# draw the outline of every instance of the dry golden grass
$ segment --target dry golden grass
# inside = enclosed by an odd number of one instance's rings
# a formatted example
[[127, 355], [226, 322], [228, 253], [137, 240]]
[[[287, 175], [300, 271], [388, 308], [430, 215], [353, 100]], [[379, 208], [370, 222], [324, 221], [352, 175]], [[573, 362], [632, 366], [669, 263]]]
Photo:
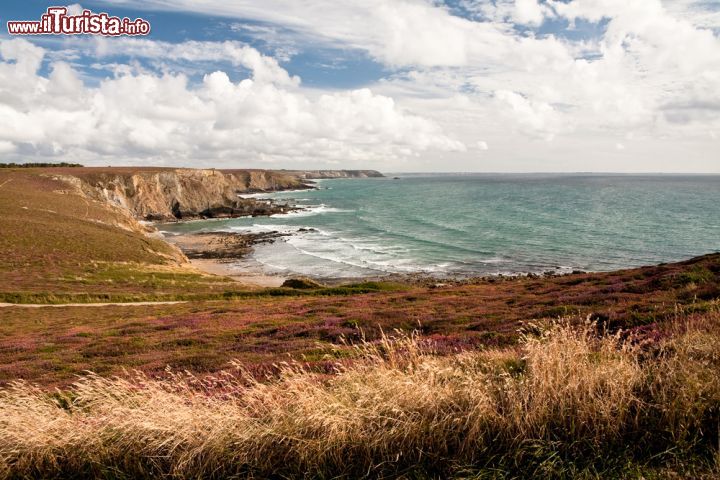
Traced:
[[69, 392], [51, 394], [22, 382], [0, 391], [0, 476], [6, 478], [145, 478], [163, 476], [170, 478], [289, 478], [384, 477], [439, 478], [524, 478], [625, 477], [645, 475], [646, 471], [708, 476], [718, 473], [714, 464], [720, 417], [720, 314], [712, 312], [703, 317], [676, 323], [675, 332], [661, 331], [650, 341], [630, 335], [603, 333], [591, 322], [580, 328], [562, 322], [545, 329], [533, 327], [517, 349], [472, 351], [450, 356], [436, 356], [426, 341], [410, 335], [356, 347], [360, 361], [338, 366], [336, 375], [323, 375], [307, 371], [295, 364], [284, 364], [276, 377], [255, 380], [241, 369], [206, 379], [172, 373], [160, 380], [137, 374], [123, 378], [108, 379], [90, 375], [78, 381]]

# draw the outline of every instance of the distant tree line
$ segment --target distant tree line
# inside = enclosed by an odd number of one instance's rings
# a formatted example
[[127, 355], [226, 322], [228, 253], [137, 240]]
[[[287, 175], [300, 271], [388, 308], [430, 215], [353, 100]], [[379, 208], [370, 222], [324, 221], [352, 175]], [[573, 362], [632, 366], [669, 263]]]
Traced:
[[59, 163], [0, 163], [0, 168], [33, 168], [56, 167], [83, 167], [83, 164], [61, 162]]

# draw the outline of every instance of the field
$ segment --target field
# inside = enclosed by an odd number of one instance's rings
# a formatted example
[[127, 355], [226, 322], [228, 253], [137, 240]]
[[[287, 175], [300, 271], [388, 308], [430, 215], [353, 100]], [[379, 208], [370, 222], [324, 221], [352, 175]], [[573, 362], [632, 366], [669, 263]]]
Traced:
[[[614, 272], [543, 277], [489, 278], [443, 284], [382, 282], [304, 289], [247, 289], [228, 279], [192, 270], [177, 250], [144, 232], [144, 227], [118, 209], [87, 200], [51, 176], [56, 169], [2, 169], [0, 175], [0, 302], [49, 305], [0, 307], [0, 478], [443, 478], [718, 478], [720, 415], [720, 253], [680, 262]], [[182, 300], [177, 304], [149, 305], [62, 306], [67, 303], [130, 302], [142, 300]]]
[[321, 374], [294, 363], [284, 363], [273, 374], [259, 380], [241, 364], [213, 377], [200, 378], [184, 372], [153, 380], [139, 373], [114, 380], [88, 375], [68, 389], [52, 395], [20, 381], [0, 392], [0, 475], [11, 478], [400, 478], [718, 478], [717, 430], [720, 419], [720, 313], [716, 310], [701, 316], [690, 316], [641, 335], [612, 334], [590, 322], [578, 327], [563, 323], [526, 329], [515, 348], [472, 350], [453, 355], [438, 355], [423, 338], [404, 337], [357, 345], [354, 363], [336, 362], [332, 370]]
[[70, 186], [51, 177], [67, 169], [0, 169], [0, 273], [2, 280], [0, 287], [0, 301], [18, 302], [24, 299], [43, 302], [55, 296], [91, 299], [168, 297], [189, 291], [198, 293], [220, 291], [225, 281], [180, 267], [181, 253], [163, 241], [143, 235], [143, 227], [123, 211], [78, 195]]
[[195, 301], [177, 305], [40, 308], [9, 307], [0, 309], [0, 382], [20, 379], [65, 385], [86, 369], [102, 374], [116, 374], [129, 367], [151, 373], [163, 372], [166, 366], [202, 373], [223, 370], [231, 360], [241, 360], [262, 369], [277, 361], [291, 358], [322, 366], [339, 353], [334, 346], [344, 339], [357, 339], [361, 334], [373, 341], [383, 332], [418, 330], [446, 354], [461, 348], [514, 345], [518, 338], [517, 330], [528, 321], [588, 316], [610, 329], [645, 328], [671, 320], [680, 314], [704, 313], [713, 309], [720, 294], [720, 254], [711, 255], [686, 262], [610, 273], [580, 274], [550, 278], [514, 278], [479, 280], [473, 283], [435, 287], [379, 283], [305, 291], [278, 289], [251, 292], [227, 291], [228, 299]]

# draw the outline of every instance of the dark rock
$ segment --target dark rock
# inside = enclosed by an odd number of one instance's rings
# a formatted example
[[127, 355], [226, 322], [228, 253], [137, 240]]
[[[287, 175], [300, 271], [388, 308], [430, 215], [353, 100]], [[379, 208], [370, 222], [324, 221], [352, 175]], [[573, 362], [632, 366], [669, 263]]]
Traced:
[[324, 287], [319, 283], [311, 279], [304, 277], [295, 278], [287, 279], [281, 286], [287, 288], [300, 289], [315, 289]]

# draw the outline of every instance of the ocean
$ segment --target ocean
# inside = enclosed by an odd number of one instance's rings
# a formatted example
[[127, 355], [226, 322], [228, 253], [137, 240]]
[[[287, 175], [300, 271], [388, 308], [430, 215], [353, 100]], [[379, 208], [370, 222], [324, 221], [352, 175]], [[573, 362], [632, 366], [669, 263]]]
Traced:
[[575, 270], [604, 271], [680, 260], [720, 250], [720, 176], [679, 175], [531, 174], [399, 174], [380, 179], [338, 179], [317, 181], [319, 189], [258, 195], [306, 207], [305, 211], [276, 216], [187, 222], [160, 226], [163, 232], [224, 231], [250, 232], [277, 231], [289, 234], [272, 244], [257, 245], [251, 257], [239, 266], [268, 273], [304, 275], [319, 278], [349, 278], [414, 273], [443, 277], [452, 277], [548, 272], [565, 273]]

